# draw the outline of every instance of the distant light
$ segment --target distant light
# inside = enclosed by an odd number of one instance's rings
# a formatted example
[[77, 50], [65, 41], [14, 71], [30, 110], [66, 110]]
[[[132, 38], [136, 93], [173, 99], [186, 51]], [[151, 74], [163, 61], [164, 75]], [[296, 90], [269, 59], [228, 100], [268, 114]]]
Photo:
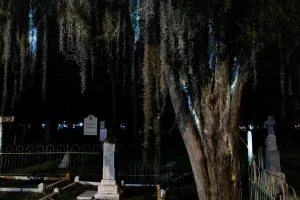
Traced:
[[59, 130], [63, 128], [62, 124], [58, 124], [57, 130]]
[[126, 128], [124, 124], [120, 124], [120, 128], [123, 129], [125, 129]]
[[248, 131], [247, 134], [248, 150], [248, 160], [250, 166], [252, 164], [253, 154], [252, 138], [252, 132], [250, 131]]
[[80, 125], [78, 126], [81, 126], [82, 128], [83, 124], [82, 122], [78, 124]]

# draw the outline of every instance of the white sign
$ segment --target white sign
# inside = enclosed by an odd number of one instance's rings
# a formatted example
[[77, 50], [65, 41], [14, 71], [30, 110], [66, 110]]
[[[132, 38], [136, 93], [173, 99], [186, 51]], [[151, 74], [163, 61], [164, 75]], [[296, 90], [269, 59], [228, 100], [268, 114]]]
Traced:
[[0, 118], [0, 122], [14, 122], [14, 116], [1, 116]]
[[97, 118], [95, 116], [91, 115], [88, 116], [88, 117], [84, 119], [84, 135], [97, 135]]
[[104, 142], [107, 136], [107, 129], [100, 128], [100, 139], [101, 143], [103, 140]]
[[100, 121], [100, 129], [104, 129], [105, 127], [105, 121]]

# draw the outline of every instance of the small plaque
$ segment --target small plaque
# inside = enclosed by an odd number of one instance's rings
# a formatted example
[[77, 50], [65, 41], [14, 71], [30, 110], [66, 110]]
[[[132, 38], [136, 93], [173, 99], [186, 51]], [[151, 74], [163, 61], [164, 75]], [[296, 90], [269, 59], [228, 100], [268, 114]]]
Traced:
[[104, 129], [105, 127], [105, 121], [100, 121], [100, 129]]
[[101, 142], [105, 141], [105, 140], [107, 136], [107, 129], [103, 128], [103, 130], [101, 127], [100, 132], [100, 140]]
[[92, 115], [89, 115], [88, 117], [84, 119], [84, 135], [97, 135], [97, 122], [98, 122], [96, 117]]

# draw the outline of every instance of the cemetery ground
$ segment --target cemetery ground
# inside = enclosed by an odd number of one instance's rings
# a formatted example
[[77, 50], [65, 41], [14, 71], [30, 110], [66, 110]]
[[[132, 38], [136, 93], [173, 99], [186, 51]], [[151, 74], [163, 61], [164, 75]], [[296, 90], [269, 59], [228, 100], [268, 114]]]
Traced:
[[[170, 170], [173, 174], [172, 178], [160, 184], [162, 189], [169, 188], [165, 200], [198, 200], [196, 189], [192, 175], [188, 157], [185, 151], [184, 153], [182, 143], [180, 149], [178, 146], [169, 148], [170, 150], [162, 153], [161, 158], [161, 164], [165, 165], [171, 161], [176, 163]], [[287, 182], [295, 189], [298, 195], [300, 194], [300, 131], [297, 131], [291, 134], [278, 139], [279, 144], [278, 147], [280, 154], [282, 172], [285, 173]], [[123, 187], [124, 193], [123, 200], [156, 200], [156, 187], [151, 187], [144, 188], [142, 187]], [[51, 197], [53, 199], [67, 200], [74, 199], [79, 195], [88, 190], [98, 190], [95, 186], [76, 184], [75, 186], [65, 190]], [[35, 200], [45, 196], [45, 193], [14, 193], [0, 192], [0, 200], [19, 200], [30, 199]], [[41, 181], [9, 181], [0, 179], [0, 187], [36, 187]], [[247, 168], [247, 150], [242, 142], [241, 143], [240, 154], [242, 162], [244, 166], [244, 173], [243, 186], [246, 192], [243, 193], [243, 199], [247, 199], [248, 180], [246, 168]], [[258, 133], [254, 133], [253, 138], [255, 142], [253, 148], [255, 156], [257, 157], [257, 148], [264, 145], [265, 134]], [[93, 181], [101, 181], [101, 176], [93, 177], [86, 177], [86, 180]], [[130, 163], [140, 163], [142, 158], [138, 156], [134, 159], [131, 159]], [[127, 163], [120, 164], [120, 168], [125, 168], [126, 164]], [[73, 182], [73, 178], [77, 174], [72, 174], [71, 182]], [[45, 184], [51, 184], [49, 183], [45, 182]]]
[[[180, 175], [185, 174], [185, 172], [191, 172], [187, 155], [182, 153], [177, 155], [168, 153], [162, 155], [162, 162], [166, 163], [171, 160], [176, 162], [176, 164], [172, 170], [173, 173], [178, 172], [178, 177], [174, 176], [172, 181], [166, 182], [161, 185], [163, 189], [169, 188], [165, 200], [197, 200], [197, 195], [196, 188], [193, 182], [193, 179], [191, 175], [183, 178], [180, 181]], [[293, 186], [298, 194], [300, 194], [300, 154], [300, 147], [296, 145], [294, 146], [288, 145], [280, 148], [282, 171], [286, 174], [286, 178], [289, 184]], [[123, 187], [124, 193], [124, 200], [156, 200], [156, 188], [152, 187], [143, 188], [141, 187]], [[76, 199], [77, 196], [88, 190], [98, 190], [95, 186], [76, 184], [76, 185], [52, 197], [55, 200], [69, 200]], [[10, 193], [0, 192], [0, 200], [37, 200], [45, 196], [45, 193]], [[41, 182], [37, 181], [12, 181], [0, 180], [0, 187], [36, 187]], [[241, 151], [241, 156], [244, 157], [245, 153]], [[245, 161], [248, 159], [242, 159]], [[137, 160], [132, 162], [138, 162]], [[97, 178], [100, 182], [100, 178]]]

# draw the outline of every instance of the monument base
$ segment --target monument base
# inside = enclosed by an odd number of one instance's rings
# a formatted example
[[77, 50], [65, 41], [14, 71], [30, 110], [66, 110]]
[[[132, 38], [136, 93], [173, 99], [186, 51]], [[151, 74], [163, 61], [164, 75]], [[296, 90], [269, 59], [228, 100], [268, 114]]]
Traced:
[[117, 192], [117, 194], [113, 194], [107, 193], [106, 194], [102, 193], [96, 193], [94, 197], [95, 199], [108, 200], [119, 200], [120, 196]]
[[114, 194], [118, 194], [120, 190], [118, 186], [117, 185], [111, 186], [113, 185], [102, 185], [98, 186], [98, 193], [107, 194], [105, 193]]
[[278, 150], [268, 150], [267, 148], [266, 153], [266, 169], [274, 172], [281, 172], [280, 158], [280, 154]]
[[110, 185], [115, 186], [116, 184], [116, 180], [112, 179], [102, 179], [101, 181], [101, 185], [108, 186], [106, 185]]
[[116, 185], [116, 181], [114, 180], [110, 180], [104, 179], [101, 181], [101, 185], [98, 186], [98, 190], [94, 197], [95, 197], [95, 199], [115, 200], [119, 200], [120, 196], [120, 189], [118, 185]]

